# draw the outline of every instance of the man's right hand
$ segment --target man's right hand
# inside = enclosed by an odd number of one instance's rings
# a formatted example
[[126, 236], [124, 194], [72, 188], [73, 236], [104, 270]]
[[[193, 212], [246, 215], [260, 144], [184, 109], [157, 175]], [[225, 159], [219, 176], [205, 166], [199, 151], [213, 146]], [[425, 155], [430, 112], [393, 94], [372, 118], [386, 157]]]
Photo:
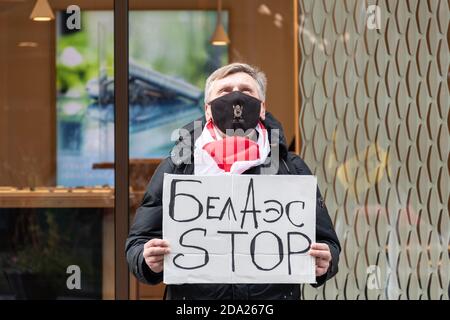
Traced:
[[156, 273], [162, 272], [164, 267], [164, 255], [170, 252], [169, 243], [165, 240], [157, 239], [153, 239], [145, 243], [143, 253], [144, 258], [146, 263], [151, 270]]

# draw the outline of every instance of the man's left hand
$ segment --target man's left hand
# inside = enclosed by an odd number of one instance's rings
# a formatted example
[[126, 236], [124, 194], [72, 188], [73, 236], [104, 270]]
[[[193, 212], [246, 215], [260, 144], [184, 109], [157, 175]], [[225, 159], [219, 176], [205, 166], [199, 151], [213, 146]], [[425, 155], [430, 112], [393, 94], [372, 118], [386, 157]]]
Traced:
[[315, 257], [316, 261], [316, 277], [318, 277], [324, 275], [328, 270], [332, 258], [330, 250], [328, 245], [324, 243], [312, 243], [311, 246], [309, 253], [311, 256]]

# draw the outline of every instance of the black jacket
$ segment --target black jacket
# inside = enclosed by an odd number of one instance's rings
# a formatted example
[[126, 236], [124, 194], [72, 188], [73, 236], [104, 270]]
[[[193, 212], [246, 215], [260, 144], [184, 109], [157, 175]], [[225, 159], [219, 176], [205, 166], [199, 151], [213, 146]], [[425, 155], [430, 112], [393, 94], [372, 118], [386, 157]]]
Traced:
[[[159, 284], [163, 278], [163, 272], [155, 273], [147, 266], [143, 257], [143, 245], [152, 238], [162, 238], [162, 194], [164, 173], [181, 174], [193, 174], [194, 170], [192, 149], [197, 136], [194, 137], [194, 121], [183, 128], [190, 133], [191, 141], [186, 141], [187, 136], [180, 136], [172, 153], [177, 153], [182, 156], [174, 163], [171, 157], [166, 158], [158, 167], [149, 184], [141, 204], [138, 209], [126, 243], [126, 255], [129, 266], [134, 275], [141, 281], [148, 284]], [[300, 286], [296, 284], [185, 284], [167, 286], [167, 299], [199, 299], [203, 300], [218, 299], [300, 299]], [[317, 189], [316, 222], [316, 241], [329, 244], [332, 256], [332, 262], [327, 274], [317, 278], [317, 283], [312, 286], [319, 286], [332, 277], [337, 273], [340, 250], [340, 245], [319, 189]], [[268, 112], [264, 124], [268, 131], [270, 138], [272, 129], [279, 129], [279, 165], [276, 174], [283, 175], [293, 174], [302, 175], [310, 175], [311, 171], [300, 157], [288, 151], [281, 124]], [[243, 174], [261, 174], [261, 166], [250, 169]], [[189, 146], [191, 152], [180, 153], [180, 146]], [[195, 131], [198, 136], [206, 121], [203, 117], [200, 129]], [[276, 141], [271, 141], [271, 150], [275, 150]], [[275, 151], [270, 155], [274, 157]]]

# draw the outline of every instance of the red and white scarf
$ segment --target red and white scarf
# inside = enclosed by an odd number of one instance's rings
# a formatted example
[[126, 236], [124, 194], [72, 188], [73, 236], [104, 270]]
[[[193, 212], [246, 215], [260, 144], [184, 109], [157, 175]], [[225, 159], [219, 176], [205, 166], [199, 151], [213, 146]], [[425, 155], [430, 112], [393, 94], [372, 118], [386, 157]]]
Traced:
[[270, 148], [267, 131], [260, 121], [256, 127], [258, 134], [258, 140], [256, 142], [246, 137], [234, 136], [226, 136], [222, 138], [214, 126], [213, 122], [209, 121], [205, 126], [199, 138], [195, 141], [194, 156], [194, 175], [201, 175], [240, 174], [253, 167], [263, 164], [266, 160], [270, 151]]

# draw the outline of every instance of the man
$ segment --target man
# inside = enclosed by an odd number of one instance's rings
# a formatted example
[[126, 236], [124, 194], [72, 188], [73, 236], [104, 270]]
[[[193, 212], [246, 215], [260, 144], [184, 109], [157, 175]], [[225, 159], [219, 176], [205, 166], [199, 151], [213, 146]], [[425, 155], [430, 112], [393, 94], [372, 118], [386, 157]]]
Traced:
[[[162, 237], [162, 194], [164, 173], [181, 174], [249, 174], [310, 175], [311, 172], [301, 158], [287, 150], [285, 138], [280, 123], [265, 108], [266, 77], [264, 73], [246, 64], [234, 63], [216, 70], [206, 81], [205, 94], [205, 116], [202, 120], [202, 128], [200, 136], [194, 136], [194, 123], [187, 125], [184, 131], [191, 134], [181, 136], [171, 156], [165, 159], [157, 169], [148, 186], [141, 205], [138, 210], [126, 244], [127, 259], [131, 270], [140, 281], [150, 284], [157, 284], [163, 280], [164, 255], [170, 252], [169, 244]], [[167, 286], [167, 298], [172, 299], [300, 299], [300, 286], [296, 284], [184, 284]], [[309, 254], [316, 258], [316, 286], [320, 286], [337, 273], [339, 256], [341, 248], [323, 200], [317, 188], [316, 223], [316, 243], [312, 244]]]

